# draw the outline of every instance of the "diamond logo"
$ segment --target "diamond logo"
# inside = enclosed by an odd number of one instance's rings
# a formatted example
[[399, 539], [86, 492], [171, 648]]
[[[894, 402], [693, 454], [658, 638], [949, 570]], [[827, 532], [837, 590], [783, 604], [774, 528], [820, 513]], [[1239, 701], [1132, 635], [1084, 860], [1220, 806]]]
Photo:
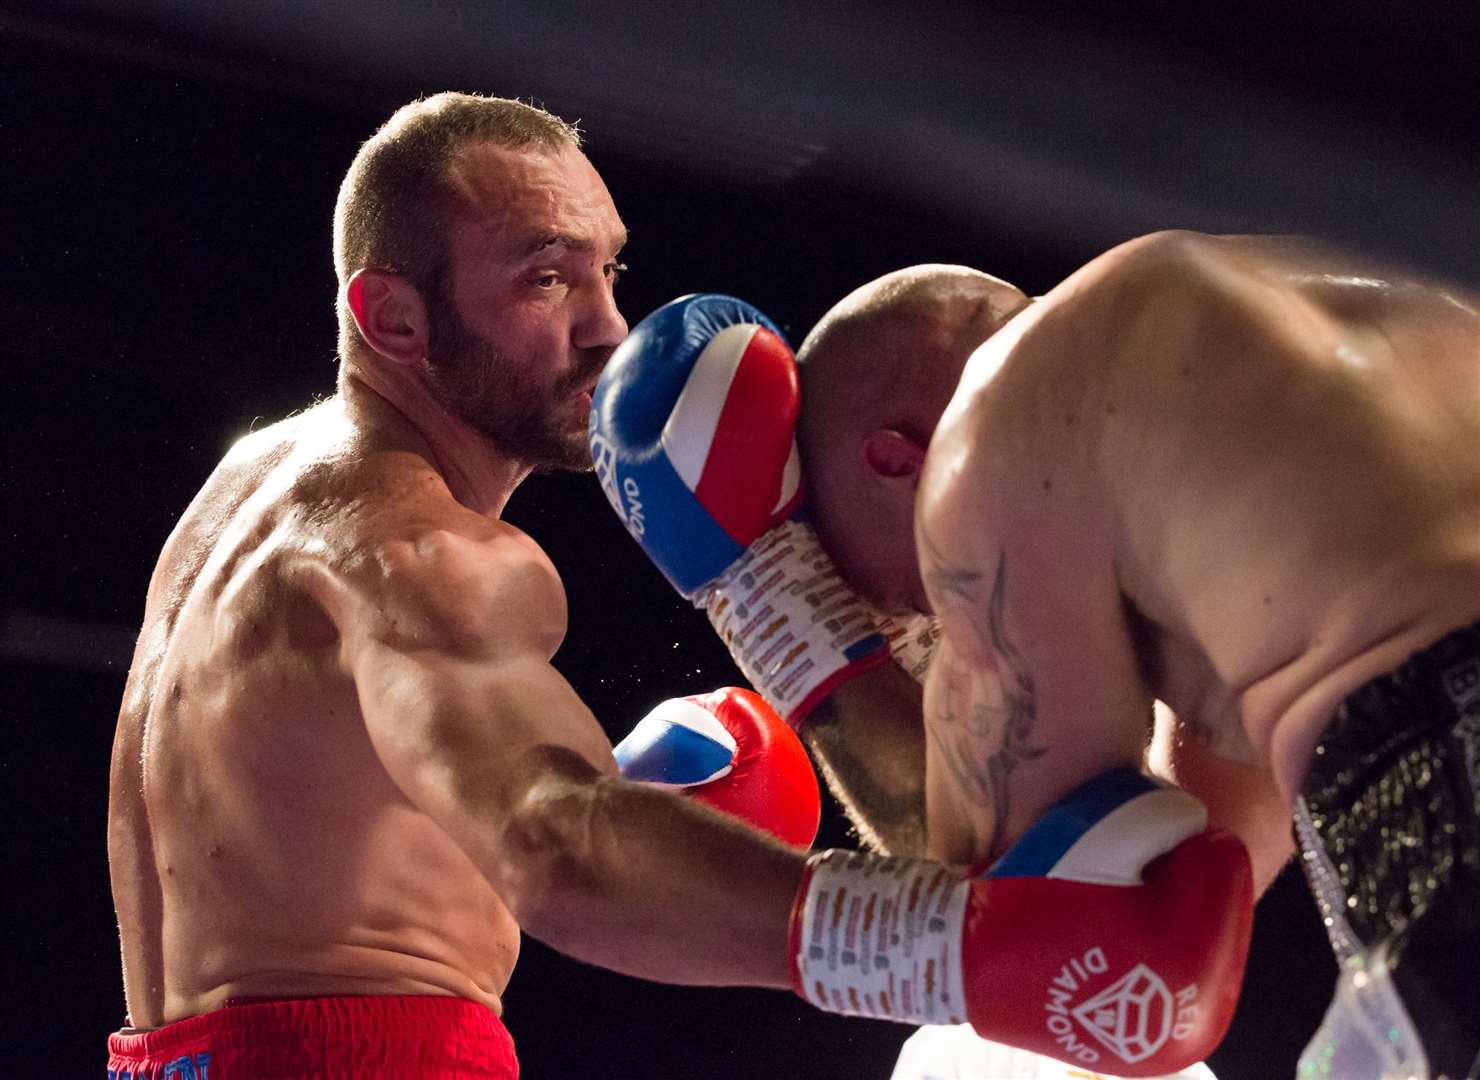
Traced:
[[1139, 964], [1104, 990], [1073, 1008], [1073, 1015], [1096, 1040], [1127, 1063], [1142, 1061], [1159, 1051], [1171, 1035], [1174, 1012], [1172, 996], [1164, 981], [1145, 964]]

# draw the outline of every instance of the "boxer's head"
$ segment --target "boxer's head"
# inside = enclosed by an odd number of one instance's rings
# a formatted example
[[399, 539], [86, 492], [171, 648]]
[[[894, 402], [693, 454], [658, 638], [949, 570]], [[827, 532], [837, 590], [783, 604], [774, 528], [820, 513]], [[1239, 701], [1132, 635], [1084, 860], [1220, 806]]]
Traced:
[[925, 450], [972, 351], [1030, 301], [1019, 289], [981, 272], [958, 266], [924, 265], [896, 271], [860, 287], [830, 310], [806, 338], [798, 353], [802, 393], [797, 439], [811, 507], [818, 534], [845, 577], [862, 593], [885, 610], [926, 609], [914, 548], [913, 505]]
[[436, 400], [489, 439], [500, 452], [538, 468], [590, 468], [587, 428], [590, 388], [627, 328], [611, 297], [626, 232], [602, 180], [581, 151], [576, 128], [543, 110], [510, 100], [445, 93], [403, 107], [361, 148], [341, 187], [335, 215], [335, 266], [340, 285], [340, 356], [344, 365], [387, 364], [419, 374]]

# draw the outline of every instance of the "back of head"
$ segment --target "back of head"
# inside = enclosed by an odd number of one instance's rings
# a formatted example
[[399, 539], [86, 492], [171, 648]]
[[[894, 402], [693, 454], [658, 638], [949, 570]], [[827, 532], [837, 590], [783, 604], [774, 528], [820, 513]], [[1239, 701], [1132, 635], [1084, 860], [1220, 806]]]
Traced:
[[801, 402], [796, 436], [814, 523], [822, 542], [849, 581], [876, 603], [888, 607], [919, 606], [923, 592], [918, 584], [913, 535], [914, 493], [926, 447], [973, 350], [1029, 301], [1016, 287], [966, 267], [931, 264], [896, 271], [860, 287], [830, 310], [807, 337], [798, 352]]
[[447, 180], [449, 166], [465, 146], [487, 143], [518, 150], [558, 151], [581, 146], [577, 127], [539, 108], [509, 99], [445, 92], [404, 105], [359, 149], [340, 187], [334, 215], [334, 260], [340, 295], [338, 303], [339, 356], [346, 359], [363, 344], [343, 294], [346, 283], [359, 268], [374, 267], [403, 274], [428, 300], [440, 290], [445, 266], [444, 216], [452, 202]]
[[963, 265], [925, 264], [898, 270], [861, 286], [828, 311], [804, 340], [798, 352], [803, 403], [798, 435], [803, 462], [820, 461], [844, 442], [854, 440], [873, 428], [888, 427], [926, 446], [971, 352], [1029, 301], [1015, 286]]

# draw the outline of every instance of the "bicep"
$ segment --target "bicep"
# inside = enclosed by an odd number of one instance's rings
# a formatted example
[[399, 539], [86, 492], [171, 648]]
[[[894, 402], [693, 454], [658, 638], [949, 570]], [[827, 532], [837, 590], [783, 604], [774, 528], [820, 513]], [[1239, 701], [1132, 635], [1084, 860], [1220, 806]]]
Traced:
[[501, 827], [553, 762], [568, 775], [591, 779], [616, 773], [610, 745], [593, 715], [548, 660], [564, 626], [563, 594], [552, 568], [526, 541], [438, 533], [381, 550], [371, 572], [314, 575], [313, 590], [341, 631], [341, 661], [352, 682], [369, 739], [384, 768], [409, 801], [442, 825], [483, 865], [497, 861], [496, 843]]
[[1114, 575], [1080, 503], [1025, 499], [1019, 480], [966, 469], [922, 490], [922, 507], [917, 523], [923, 581], [945, 633], [926, 691], [927, 803], [932, 852], [953, 861], [976, 863], [995, 857], [1052, 803], [1080, 783], [1110, 768], [1139, 764], [1150, 701], [1139, 674]]
[[552, 665], [536, 652], [494, 657], [470, 657], [431, 650], [403, 651], [387, 648], [373, 655], [356, 675], [357, 693], [371, 743], [387, 772], [409, 800], [460, 837], [470, 829], [482, 832], [506, 818], [553, 751], [567, 761], [578, 759], [595, 775], [616, 773], [610, 745], [593, 715]]
[[927, 850], [932, 857], [960, 864], [973, 864], [991, 858], [999, 849], [1012, 814], [1014, 775], [1019, 766], [1046, 753], [1035, 732], [1036, 710], [1031, 687], [1009, 685], [995, 673], [962, 657], [947, 633], [938, 648], [925, 689]]

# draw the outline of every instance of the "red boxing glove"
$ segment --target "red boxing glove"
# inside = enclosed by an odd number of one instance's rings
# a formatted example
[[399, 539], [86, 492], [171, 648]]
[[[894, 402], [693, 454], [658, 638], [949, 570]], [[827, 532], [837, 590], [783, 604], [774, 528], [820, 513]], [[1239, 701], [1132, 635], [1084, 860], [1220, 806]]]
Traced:
[[623, 776], [636, 781], [683, 789], [687, 795], [763, 830], [792, 845], [808, 848], [816, 835], [820, 818], [820, 793], [811, 762], [796, 735], [760, 696], [745, 689], [723, 688], [709, 694], [673, 699], [662, 703], [640, 721], [613, 751]]
[[982, 879], [962, 880], [941, 864], [833, 851], [812, 856], [794, 908], [792, 926], [793, 983], [799, 995], [830, 1011], [927, 1024], [970, 1022], [981, 1036], [1122, 1077], [1166, 1074], [1200, 1061], [1217, 1046], [1233, 1017], [1252, 925], [1252, 879], [1246, 850], [1231, 834], [1207, 831], [1201, 805], [1183, 791], [1156, 787], [1130, 769], [1092, 780], [1055, 806]]

